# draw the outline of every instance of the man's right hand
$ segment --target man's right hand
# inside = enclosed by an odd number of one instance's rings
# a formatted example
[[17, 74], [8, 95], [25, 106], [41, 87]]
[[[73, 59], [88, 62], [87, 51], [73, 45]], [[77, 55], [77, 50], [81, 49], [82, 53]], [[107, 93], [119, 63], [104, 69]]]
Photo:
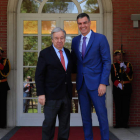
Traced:
[[45, 95], [40, 95], [38, 98], [38, 100], [41, 105], [45, 105]]

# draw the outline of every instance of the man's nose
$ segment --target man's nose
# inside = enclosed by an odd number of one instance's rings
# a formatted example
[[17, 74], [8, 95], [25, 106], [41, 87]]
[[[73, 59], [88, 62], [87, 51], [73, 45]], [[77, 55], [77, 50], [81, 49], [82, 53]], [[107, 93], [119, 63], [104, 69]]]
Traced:
[[81, 24], [81, 27], [84, 27], [84, 24]]
[[61, 42], [61, 38], [60, 39], [59, 37], [58, 42]]

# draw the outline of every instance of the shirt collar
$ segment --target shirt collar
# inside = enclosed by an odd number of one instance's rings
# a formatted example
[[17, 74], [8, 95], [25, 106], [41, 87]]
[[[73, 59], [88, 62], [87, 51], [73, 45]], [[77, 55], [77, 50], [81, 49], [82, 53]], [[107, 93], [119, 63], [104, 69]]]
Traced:
[[[85, 37], [89, 39], [91, 35], [92, 31], [90, 29], [90, 31]], [[81, 40], [83, 40], [83, 36], [84, 37], [81, 33]]]
[[[61, 51], [59, 50], [53, 45], [53, 49], [54, 48], [56, 52], [57, 52]], [[62, 48], [63, 53], [64, 52], [64, 48]]]

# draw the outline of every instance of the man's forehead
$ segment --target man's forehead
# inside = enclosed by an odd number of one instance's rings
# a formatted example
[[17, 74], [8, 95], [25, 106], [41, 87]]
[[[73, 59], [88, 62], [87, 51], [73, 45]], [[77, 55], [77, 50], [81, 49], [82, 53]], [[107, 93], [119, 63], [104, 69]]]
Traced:
[[53, 38], [65, 38], [65, 36], [63, 35], [54, 35]]
[[60, 32], [57, 32], [53, 33], [53, 36], [64, 36], [64, 34], [61, 30]]
[[82, 17], [84, 18], [80, 18], [76, 21], [81, 22], [87, 22], [88, 20], [88, 18], [86, 17]]

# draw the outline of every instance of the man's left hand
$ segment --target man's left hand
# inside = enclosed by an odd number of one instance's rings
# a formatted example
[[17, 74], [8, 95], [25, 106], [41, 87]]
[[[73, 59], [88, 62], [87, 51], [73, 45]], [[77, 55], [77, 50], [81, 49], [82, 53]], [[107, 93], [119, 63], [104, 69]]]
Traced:
[[98, 96], [103, 96], [106, 92], [106, 85], [102, 84], [100, 84], [98, 88]]

